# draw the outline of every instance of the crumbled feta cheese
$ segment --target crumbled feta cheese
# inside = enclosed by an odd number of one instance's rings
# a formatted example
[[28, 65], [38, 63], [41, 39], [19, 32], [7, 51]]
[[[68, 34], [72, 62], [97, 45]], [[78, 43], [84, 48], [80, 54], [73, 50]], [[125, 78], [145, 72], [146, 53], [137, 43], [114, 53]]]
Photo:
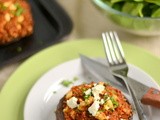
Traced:
[[71, 109], [72, 107], [72, 109], [77, 107], [78, 106], [77, 101], [79, 100], [75, 97], [70, 98], [68, 101], [67, 99], [67, 104]]
[[105, 104], [104, 103], [104, 99], [101, 99], [100, 102], [101, 105]]
[[92, 84], [95, 86], [98, 84], [96, 83]]
[[92, 93], [94, 97], [95, 100], [99, 100], [100, 99], [99, 94], [103, 92], [102, 91], [106, 88], [102, 85], [97, 85], [93, 87], [92, 88]]
[[89, 113], [93, 115], [91, 116], [95, 116], [100, 106], [99, 105], [99, 101], [94, 101], [94, 102], [88, 109]]
[[100, 97], [98, 93], [93, 93], [94, 97], [94, 100], [100, 100]]
[[89, 89], [85, 91], [85, 95], [90, 95], [91, 93], [91, 89]]

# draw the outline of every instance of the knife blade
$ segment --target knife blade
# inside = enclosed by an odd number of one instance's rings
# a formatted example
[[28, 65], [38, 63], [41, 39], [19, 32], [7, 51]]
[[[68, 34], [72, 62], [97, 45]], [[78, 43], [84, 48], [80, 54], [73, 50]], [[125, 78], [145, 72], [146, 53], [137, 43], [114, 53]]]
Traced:
[[[149, 105], [160, 108], [160, 90], [146, 85], [141, 83], [142, 82], [140, 82], [129, 77], [124, 78], [127, 79], [127, 83], [128, 81], [130, 85], [132, 85], [131, 87], [133, 88], [137, 98], [144, 104]], [[101, 62], [94, 60], [82, 55], [80, 55], [82, 65], [87, 69], [87, 71], [91, 72], [93, 75], [97, 75], [108, 80], [115, 86], [119, 89], [121, 90], [121, 89], [123, 85], [117, 80], [113, 76], [113, 75], [109, 69], [109, 67], [105, 64]], [[117, 77], [116, 75], [115, 77]]]

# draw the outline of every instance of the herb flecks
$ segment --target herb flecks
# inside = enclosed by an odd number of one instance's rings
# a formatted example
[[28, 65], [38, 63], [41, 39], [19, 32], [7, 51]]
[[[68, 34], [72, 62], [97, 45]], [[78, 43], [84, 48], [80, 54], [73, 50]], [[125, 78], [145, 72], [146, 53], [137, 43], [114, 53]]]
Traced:
[[24, 11], [24, 9], [19, 3], [15, 3], [16, 9], [17, 7], [15, 14], [16, 16], [20, 16]]
[[84, 99], [87, 100], [85, 99], [90, 99], [88, 98], [92, 95], [84, 95]]
[[8, 13], [10, 13], [18, 17], [18, 16], [22, 15], [25, 10], [24, 9], [22, 5], [17, 2], [15, 3], [10, 3], [10, 4], [6, 2], [4, 3], [0, 3], [0, 10], [6, 10], [10, 12]]
[[64, 86], [67, 87], [74, 82], [71, 81], [69, 80], [64, 80], [60, 83]]
[[115, 97], [110, 97], [111, 102], [112, 101], [114, 108], [117, 108], [119, 104], [114, 98]]
[[68, 87], [79, 79], [77, 78], [79, 77], [75, 77], [71, 80], [63, 80], [61, 83], [63, 86]]

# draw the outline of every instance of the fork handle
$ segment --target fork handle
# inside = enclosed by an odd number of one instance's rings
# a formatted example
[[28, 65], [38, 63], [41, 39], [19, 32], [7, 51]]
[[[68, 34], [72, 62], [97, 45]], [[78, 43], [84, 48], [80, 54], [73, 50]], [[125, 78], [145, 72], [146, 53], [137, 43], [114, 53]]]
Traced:
[[160, 90], [156, 89], [151, 87], [150, 89], [149, 87], [149, 89], [143, 96], [141, 100], [142, 103], [147, 105], [151, 105], [155, 107], [160, 108]]

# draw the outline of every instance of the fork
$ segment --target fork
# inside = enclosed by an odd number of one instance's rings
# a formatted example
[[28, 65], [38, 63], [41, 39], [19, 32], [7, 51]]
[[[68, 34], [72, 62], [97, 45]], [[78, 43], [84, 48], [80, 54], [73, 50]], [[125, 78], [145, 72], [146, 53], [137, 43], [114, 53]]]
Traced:
[[111, 32], [102, 33], [102, 37], [105, 51], [107, 59], [110, 69], [114, 76], [121, 78], [122, 81], [125, 85], [128, 91], [134, 102], [133, 104], [138, 113], [139, 119], [142, 120], [147, 120], [147, 119], [140, 104], [140, 103], [136, 97], [134, 90], [132, 89], [132, 85], [128, 84], [127, 82], [128, 66], [126, 62], [124, 53], [118, 36], [116, 32], [114, 31], [109, 31]]

